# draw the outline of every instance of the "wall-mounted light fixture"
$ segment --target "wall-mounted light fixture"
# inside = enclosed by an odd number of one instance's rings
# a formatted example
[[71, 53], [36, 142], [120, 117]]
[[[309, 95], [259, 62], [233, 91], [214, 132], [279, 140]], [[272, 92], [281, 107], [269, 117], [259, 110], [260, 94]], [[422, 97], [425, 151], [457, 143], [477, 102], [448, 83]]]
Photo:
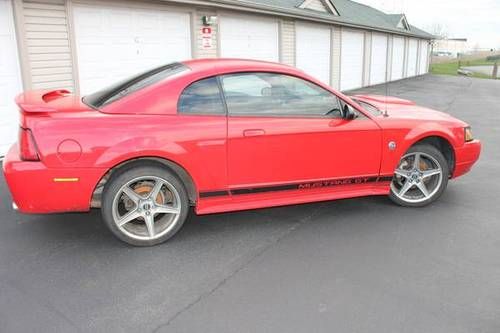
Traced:
[[215, 25], [217, 22], [217, 16], [203, 16], [202, 18], [202, 22], [204, 26], [208, 26]]

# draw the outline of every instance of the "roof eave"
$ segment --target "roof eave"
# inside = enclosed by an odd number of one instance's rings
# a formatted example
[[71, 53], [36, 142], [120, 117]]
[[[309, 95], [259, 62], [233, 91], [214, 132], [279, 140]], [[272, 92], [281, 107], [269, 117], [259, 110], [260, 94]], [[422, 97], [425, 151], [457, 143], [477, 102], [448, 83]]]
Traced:
[[287, 10], [281, 7], [274, 6], [270, 5], [258, 4], [243, 1], [233, 0], [210, 0], [209, 2], [200, 0], [161, 0], [167, 2], [172, 2], [181, 4], [194, 5], [205, 7], [213, 7], [232, 10], [241, 11], [271, 15], [276, 15], [280, 16], [317, 22], [331, 24], [353, 28], [358, 28], [368, 30], [395, 34], [412, 37], [416, 37], [426, 39], [436, 39], [430, 34], [426, 33], [426, 35], [415, 33], [411, 31], [401, 31], [359, 24], [344, 22], [337, 19], [343, 16], [334, 16], [331, 18], [324, 17], [324, 14], [317, 14], [313, 12], [301, 13], [299, 9], [295, 10]]

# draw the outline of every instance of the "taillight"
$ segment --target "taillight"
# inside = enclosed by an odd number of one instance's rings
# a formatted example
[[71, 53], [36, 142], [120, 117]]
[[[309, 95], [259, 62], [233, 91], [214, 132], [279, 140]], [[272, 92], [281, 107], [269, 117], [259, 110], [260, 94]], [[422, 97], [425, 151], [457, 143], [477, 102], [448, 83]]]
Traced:
[[19, 144], [20, 156], [21, 160], [28, 161], [38, 161], [40, 160], [37, 148], [31, 130], [27, 129], [21, 127], [19, 131]]

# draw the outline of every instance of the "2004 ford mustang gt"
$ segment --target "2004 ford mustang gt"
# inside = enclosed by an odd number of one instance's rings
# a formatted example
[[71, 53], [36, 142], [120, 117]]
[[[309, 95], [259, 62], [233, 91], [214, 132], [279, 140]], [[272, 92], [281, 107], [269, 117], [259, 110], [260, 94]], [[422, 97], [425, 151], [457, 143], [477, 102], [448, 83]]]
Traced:
[[19, 142], [11, 148], [3, 164], [4, 173], [13, 197], [14, 206], [24, 213], [42, 213], [82, 211], [100, 207], [106, 225], [121, 240], [139, 246], [158, 244], [173, 236], [182, 226], [192, 205], [197, 214], [205, 214], [371, 195], [388, 195], [397, 204], [414, 207], [424, 206], [434, 201], [443, 193], [449, 180], [467, 173], [479, 157], [481, 147], [467, 124], [446, 114], [417, 106], [413, 102], [391, 97], [368, 95], [346, 96], [298, 70], [281, 64], [235, 59], [205, 60], [169, 64], [144, 73], [82, 98], [63, 90], [26, 92], [16, 98], [21, 114]]

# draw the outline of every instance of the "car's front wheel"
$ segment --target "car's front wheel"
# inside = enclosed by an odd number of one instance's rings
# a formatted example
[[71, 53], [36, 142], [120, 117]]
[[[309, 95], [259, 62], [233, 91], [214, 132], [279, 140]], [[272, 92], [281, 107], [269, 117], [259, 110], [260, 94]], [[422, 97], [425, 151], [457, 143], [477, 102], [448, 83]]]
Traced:
[[175, 175], [164, 168], [156, 165], [146, 165], [133, 167], [121, 172], [111, 178], [104, 191], [101, 210], [105, 223], [115, 236], [123, 241], [136, 246], [151, 246], [164, 242], [175, 234], [182, 226], [188, 214], [189, 204], [187, 193], [182, 183]]
[[425, 206], [433, 202], [439, 198], [447, 187], [449, 172], [449, 166], [443, 154], [434, 146], [422, 144], [414, 146], [402, 157], [398, 166], [395, 171], [391, 186], [390, 197], [392, 201], [402, 206], [413, 207], [420, 207]]

